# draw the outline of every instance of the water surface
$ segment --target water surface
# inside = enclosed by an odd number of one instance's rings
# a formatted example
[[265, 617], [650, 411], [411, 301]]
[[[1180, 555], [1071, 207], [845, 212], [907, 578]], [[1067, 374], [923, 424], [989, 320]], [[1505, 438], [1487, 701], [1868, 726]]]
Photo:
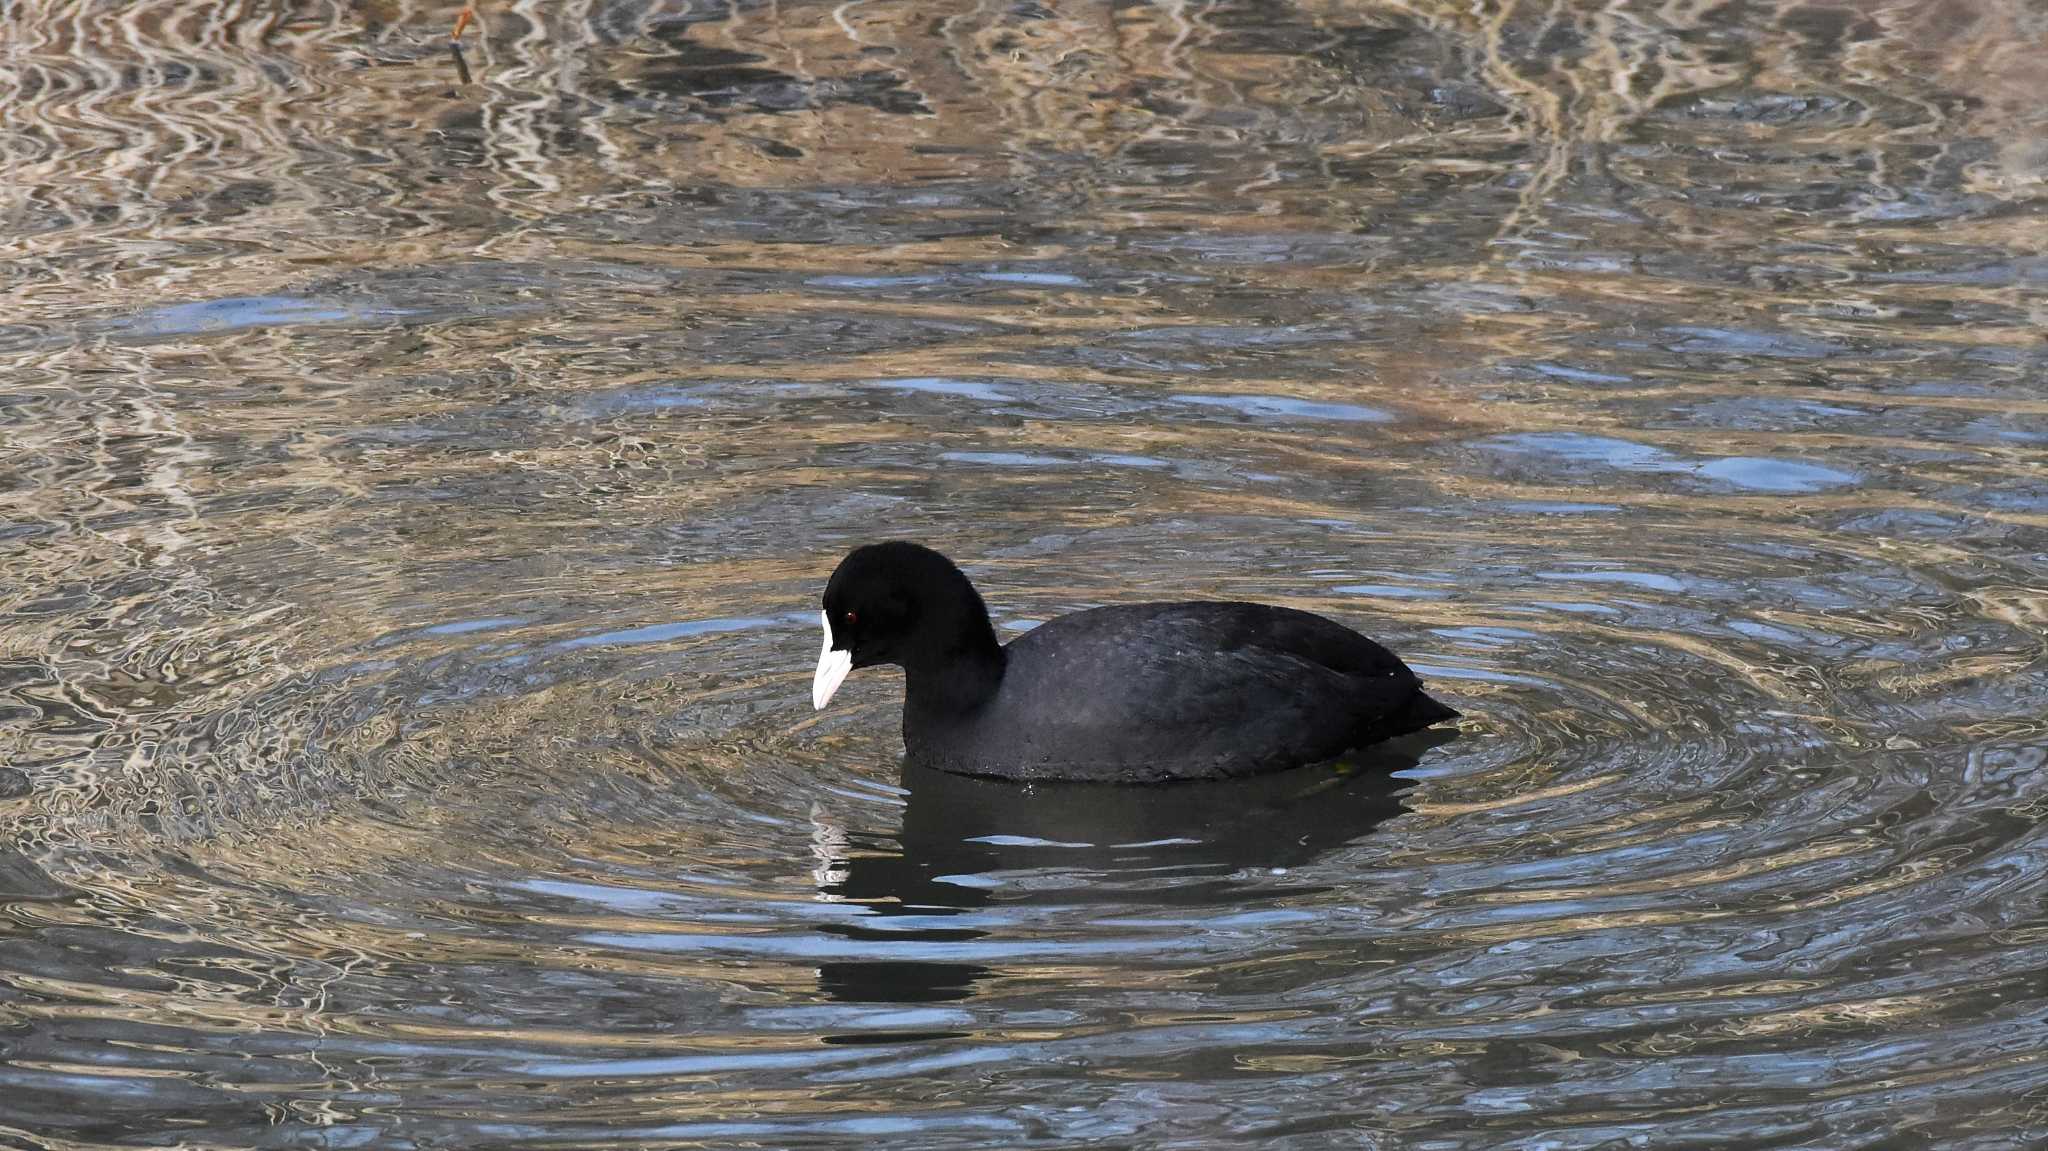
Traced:
[[[2048, 723], [2047, 119], [2039, 5], [1981, 4], [661, 3], [585, 0], [485, 4], [462, 87], [444, 45], [457, 5], [378, 0], [323, 7], [52, 0], [13, 5], [0, 49], [0, 372], [0, 1142], [27, 1147], [532, 1147], [2021, 1148], [2048, 1141]], [[1172, 790], [1023, 789], [901, 770], [896, 678], [864, 671], [822, 715], [806, 699], [821, 581], [854, 542], [916, 536], [965, 561], [1008, 634], [1077, 607], [1169, 596], [1258, 598], [1324, 612], [1385, 639], [1466, 714], [1452, 741], [1404, 741], [1331, 771]]]

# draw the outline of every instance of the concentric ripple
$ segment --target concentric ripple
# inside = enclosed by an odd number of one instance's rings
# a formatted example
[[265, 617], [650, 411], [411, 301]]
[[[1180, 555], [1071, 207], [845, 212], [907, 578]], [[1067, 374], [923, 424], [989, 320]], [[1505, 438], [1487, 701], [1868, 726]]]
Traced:
[[[1, 65], [0, 366], [0, 1142], [10, 1147], [772, 1147], [2015, 1148], [2048, 1142], [2048, 721], [2048, 434], [2041, 14], [2030, 6], [1614, 4], [668, 5], [609, 0], [481, 5], [460, 87], [444, 42], [459, 3], [277, 7], [67, 0], [11, 10]], [[805, 693], [820, 581], [853, 542], [920, 537], [967, 561], [1006, 635], [1088, 605], [1187, 596], [1284, 602], [1359, 625], [1406, 655], [1465, 719], [1324, 769], [1184, 788], [1015, 787], [902, 769], [892, 675], [863, 671], [822, 714]]]

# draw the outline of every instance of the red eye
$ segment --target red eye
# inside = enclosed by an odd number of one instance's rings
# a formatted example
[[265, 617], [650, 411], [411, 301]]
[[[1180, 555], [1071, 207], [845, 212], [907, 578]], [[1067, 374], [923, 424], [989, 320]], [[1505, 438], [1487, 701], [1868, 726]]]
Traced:
[[847, 624], [852, 625], [857, 622], [857, 614], [851, 610], [844, 613], [844, 619]]

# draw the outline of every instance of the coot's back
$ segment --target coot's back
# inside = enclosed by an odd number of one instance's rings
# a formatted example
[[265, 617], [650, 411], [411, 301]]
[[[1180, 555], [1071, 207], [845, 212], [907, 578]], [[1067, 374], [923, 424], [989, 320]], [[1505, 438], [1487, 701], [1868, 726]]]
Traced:
[[1413, 731], [1458, 714], [1425, 694], [1417, 677], [1392, 652], [1355, 631], [1308, 612], [1243, 602], [1185, 602], [1115, 606], [1079, 612], [1050, 621], [1004, 646], [1001, 681], [993, 696], [974, 709], [921, 705], [915, 694], [905, 702], [904, 735], [911, 762], [954, 772], [1020, 779], [1086, 779], [1127, 783], [1240, 776], [1332, 759], [1345, 751]]

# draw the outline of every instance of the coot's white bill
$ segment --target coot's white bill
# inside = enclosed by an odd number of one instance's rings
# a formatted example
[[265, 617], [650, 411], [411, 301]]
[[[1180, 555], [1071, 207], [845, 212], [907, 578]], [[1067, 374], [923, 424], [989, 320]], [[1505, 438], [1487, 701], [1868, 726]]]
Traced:
[[833, 650], [829, 617], [822, 611], [819, 618], [824, 632], [821, 653], [814, 679], [813, 692], [814, 709], [823, 709], [852, 669], [852, 650]]

